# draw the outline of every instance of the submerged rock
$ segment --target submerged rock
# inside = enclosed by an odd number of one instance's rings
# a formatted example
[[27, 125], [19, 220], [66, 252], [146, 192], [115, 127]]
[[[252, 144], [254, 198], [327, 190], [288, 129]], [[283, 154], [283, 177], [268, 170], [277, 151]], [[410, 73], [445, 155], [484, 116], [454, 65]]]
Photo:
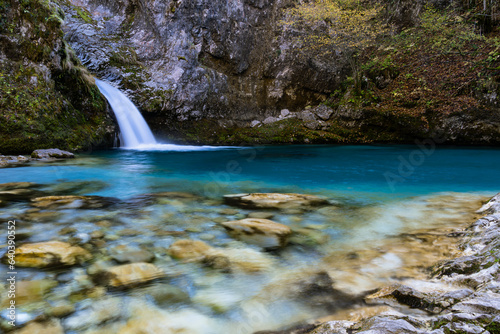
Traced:
[[250, 218], [239, 220], [225, 222], [221, 224], [228, 232], [232, 236], [243, 241], [260, 246], [265, 249], [275, 249], [284, 247], [288, 242], [288, 240], [292, 232], [288, 226], [266, 219]]
[[[92, 255], [82, 247], [74, 246], [68, 243], [57, 241], [46, 242], [25, 244], [17, 248], [15, 252], [15, 257], [16, 265], [20, 267], [35, 267], [40, 268], [61, 265], [73, 265], [81, 263], [91, 259]], [[7, 253], [2, 259], [5, 264], [8, 260]]]
[[95, 278], [98, 283], [102, 285], [109, 285], [113, 287], [127, 287], [136, 285], [157, 279], [165, 276], [164, 272], [153, 264], [141, 262], [126, 264], [107, 268], [95, 275]]
[[64, 330], [59, 320], [57, 319], [52, 319], [44, 321], [33, 321], [29, 323], [24, 327], [11, 333], [14, 334], [64, 334]]
[[169, 247], [168, 252], [171, 256], [177, 259], [186, 260], [200, 260], [205, 257], [206, 254], [212, 250], [212, 247], [202, 241], [185, 239], [182, 239], [175, 242]]
[[118, 200], [113, 198], [104, 197], [98, 196], [85, 196], [70, 195], [66, 196], [49, 196], [39, 197], [32, 199], [32, 206], [43, 209], [66, 208], [96, 209], [105, 208], [110, 206], [118, 202]]
[[225, 195], [224, 198], [225, 202], [232, 205], [249, 208], [283, 209], [290, 208], [300, 208], [323, 205], [327, 205], [329, 203], [327, 199], [312, 195], [288, 193], [283, 194], [281, 193], [251, 193], [247, 194], [237, 194]]
[[49, 158], [58, 159], [62, 159], [73, 158], [75, 157], [73, 153], [66, 151], [65, 151], [58, 149], [38, 149], [40, 150], [36, 150], [31, 153], [31, 157], [37, 159], [51, 159]]
[[214, 248], [201, 241], [184, 239], [177, 241], [169, 247], [168, 252], [172, 257], [183, 260], [200, 262], [215, 269], [219, 269], [225, 271], [239, 270], [247, 272], [255, 272], [269, 269], [272, 264], [272, 260], [265, 255], [257, 251], [251, 249], [229, 248]]
[[144, 249], [136, 248], [126, 245], [121, 245], [116, 247], [115, 247], [110, 250], [110, 254], [111, 258], [120, 263], [148, 262], [152, 262], [156, 256], [154, 254]]

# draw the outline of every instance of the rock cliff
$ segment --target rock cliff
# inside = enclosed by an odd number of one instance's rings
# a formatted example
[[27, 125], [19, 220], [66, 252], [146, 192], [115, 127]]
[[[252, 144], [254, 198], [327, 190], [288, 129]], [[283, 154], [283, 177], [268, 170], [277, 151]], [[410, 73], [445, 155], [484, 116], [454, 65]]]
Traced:
[[57, 147], [74, 150], [80, 150], [101, 145], [111, 145], [114, 128], [113, 122], [107, 111], [106, 103], [94, 84], [91, 76], [81, 65], [69, 46], [63, 38], [61, 27], [65, 14], [57, 4], [42, 0], [27, 1], [4, 0], [0, 2], [0, 127], [0, 153], [28, 153], [38, 148]]

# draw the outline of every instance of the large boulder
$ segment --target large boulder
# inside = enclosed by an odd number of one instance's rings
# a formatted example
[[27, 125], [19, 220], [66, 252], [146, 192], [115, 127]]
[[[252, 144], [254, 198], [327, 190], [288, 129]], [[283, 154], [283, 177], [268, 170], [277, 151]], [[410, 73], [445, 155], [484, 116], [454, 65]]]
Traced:
[[[61, 265], [73, 265], [81, 263], [91, 259], [93, 257], [89, 252], [82, 248], [77, 246], [73, 246], [69, 243], [57, 241], [48, 241], [50, 242], [32, 243], [21, 245], [15, 251], [15, 260], [16, 266], [23, 267], [33, 267], [40, 268]], [[8, 253], [1, 259], [5, 264], [8, 260]]]
[[243, 241], [260, 246], [265, 249], [275, 249], [284, 247], [288, 242], [288, 240], [292, 232], [288, 226], [267, 219], [249, 218], [239, 220], [225, 222], [221, 224], [228, 232], [232, 236]]
[[286, 208], [300, 208], [324, 205], [328, 205], [328, 200], [319, 196], [303, 194], [287, 193], [248, 193], [246, 194], [235, 194], [225, 195], [224, 198], [225, 202], [229, 204], [247, 208], [264, 208], [268, 209], [275, 208], [281, 209]]

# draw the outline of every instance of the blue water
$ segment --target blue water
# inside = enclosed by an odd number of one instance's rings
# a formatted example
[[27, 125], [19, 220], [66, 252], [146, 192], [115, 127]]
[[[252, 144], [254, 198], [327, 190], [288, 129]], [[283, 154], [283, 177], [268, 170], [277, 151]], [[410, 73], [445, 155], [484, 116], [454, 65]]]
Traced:
[[189, 191], [210, 197], [217, 197], [226, 193], [257, 191], [305, 191], [313, 193], [332, 193], [348, 196], [377, 196], [389, 198], [423, 195], [439, 192], [481, 192], [492, 193], [500, 190], [500, 180], [498, 174], [500, 163], [500, 149], [486, 148], [441, 148], [425, 153], [417, 146], [270, 146], [270, 147], [226, 148], [197, 151], [154, 151], [116, 150], [97, 152], [60, 164], [42, 164], [29, 167], [0, 169], [0, 179], [4, 182], [28, 181], [40, 183], [52, 183], [56, 181], [86, 181], [101, 180], [109, 184], [105, 188], [88, 194], [126, 198], [145, 193], [163, 191]]

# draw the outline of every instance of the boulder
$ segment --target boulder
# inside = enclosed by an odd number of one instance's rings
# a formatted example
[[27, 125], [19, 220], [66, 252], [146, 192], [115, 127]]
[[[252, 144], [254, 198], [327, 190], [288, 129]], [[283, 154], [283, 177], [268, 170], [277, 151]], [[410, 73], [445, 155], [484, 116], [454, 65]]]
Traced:
[[297, 117], [301, 120], [305, 122], [309, 122], [316, 121], [316, 117], [312, 112], [308, 111], [304, 111], [297, 113]]
[[226, 203], [246, 208], [258, 208], [269, 209], [276, 208], [280, 209], [289, 208], [300, 208], [323, 205], [327, 205], [329, 200], [318, 196], [302, 194], [288, 193], [247, 193], [245, 194], [235, 194], [225, 195], [224, 199]]
[[233, 237], [246, 242], [257, 245], [265, 249], [275, 249], [284, 247], [288, 242], [288, 240], [292, 232], [288, 226], [266, 219], [252, 218], [248, 218], [240, 220], [225, 222], [221, 224], [228, 232]]
[[[48, 241], [50, 242], [33, 243], [25, 244], [17, 248], [15, 252], [15, 257], [16, 265], [20, 267], [33, 267], [40, 268], [58, 265], [73, 265], [81, 263], [91, 259], [92, 255], [82, 247], [74, 246], [68, 243], [57, 241]], [[5, 264], [8, 260], [7, 253], [2, 259]]]
[[282, 109], [280, 113], [280, 118], [285, 118], [291, 115], [291, 112], [287, 109]]
[[95, 275], [95, 280], [101, 285], [108, 285], [114, 287], [127, 287], [134, 286], [154, 280], [165, 276], [165, 274], [161, 269], [150, 263], [138, 262], [129, 264], [115, 266], [107, 268]]
[[331, 119], [330, 118], [334, 112], [334, 110], [325, 105], [321, 104], [313, 110], [313, 112], [316, 116], [325, 121], [329, 119]]
[[40, 150], [36, 150], [31, 153], [31, 157], [37, 159], [60, 159], [73, 158], [75, 157], [73, 153], [66, 151], [65, 151], [58, 149], [38, 149]]

